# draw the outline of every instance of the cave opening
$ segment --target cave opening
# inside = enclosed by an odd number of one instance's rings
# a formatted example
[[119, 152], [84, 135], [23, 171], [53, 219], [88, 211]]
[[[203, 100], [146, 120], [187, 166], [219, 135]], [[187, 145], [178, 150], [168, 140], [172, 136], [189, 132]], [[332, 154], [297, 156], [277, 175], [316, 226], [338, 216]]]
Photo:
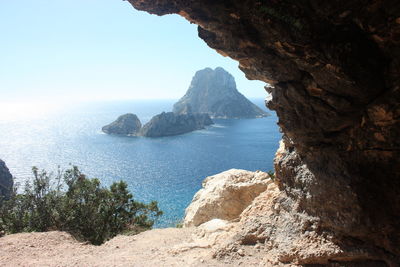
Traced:
[[[400, 5], [394, 0], [371, 1], [355, 0], [346, 1], [283, 1], [234, 0], [222, 1], [196, 0], [128, 0], [136, 9], [159, 15], [178, 14], [198, 26], [198, 35], [212, 49], [237, 61], [248, 79], [262, 81], [271, 85], [265, 88], [272, 96], [267, 107], [276, 111], [283, 134], [274, 162], [276, 174], [275, 183], [278, 187], [259, 198], [246, 212], [239, 222], [239, 229], [233, 240], [227, 240], [227, 247], [238, 243], [247, 244], [263, 243], [266, 247], [266, 255], [273, 257], [276, 263], [364, 266], [398, 266], [400, 259], [400, 142], [400, 94], [399, 85], [400, 69], [399, 48], [400, 24]], [[113, 157], [93, 157], [91, 153], [80, 154], [101, 164], [112, 161]], [[121, 58], [129, 59], [129, 46], [120, 46]], [[126, 68], [113, 78], [131, 77]], [[106, 71], [93, 70], [91, 78], [101, 77]], [[102, 38], [98, 43], [112, 44], [112, 38]], [[57, 150], [70, 151], [69, 142]], [[53, 51], [54, 55], [69, 58], [70, 55]], [[24, 70], [10, 63], [6, 68]], [[42, 141], [53, 142], [52, 138], [41, 136]], [[13, 145], [26, 145], [30, 139], [26, 138], [24, 143]], [[164, 158], [173, 159], [170, 154], [164, 154]], [[51, 70], [61, 65], [47, 66]], [[165, 65], [164, 70], [174, 69]], [[88, 52], [98, 46], [90, 46]], [[91, 95], [97, 95], [94, 87]], [[166, 148], [161, 141], [158, 146]], [[59, 154], [51, 153], [54, 159]], [[162, 169], [170, 170], [166, 164]], [[16, 20], [25, 17], [23, 13]], [[96, 62], [96, 56], [89, 59]]]
[[[83, 4], [61, 2], [40, 6], [26, 1], [4, 4], [1, 10], [5, 38], [0, 47], [1, 55], [4, 59], [0, 67], [4, 71], [0, 77], [0, 81], [7, 89], [0, 107], [0, 156], [14, 175], [16, 183], [22, 184], [31, 179], [31, 166], [55, 171], [58, 165], [68, 169], [69, 164], [78, 165], [88, 175], [98, 177], [107, 185], [120, 179], [131, 179], [131, 188], [140, 200], [168, 200], [162, 207], [165, 211], [165, 220], [155, 226], [160, 227], [175, 225], [183, 216], [186, 208], [205, 177], [233, 168], [268, 171], [273, 170], [273, 157], [279, 145], [280, 135], [276, 122], [276, 115], [272, 112], [270, 117], [260, 119], [263, 123], [252, 120], [235, 120], [217, 123], [212, 131], [198, 134], [199, 146], [192, 146], [188, 137], [183, 144], [171, 139], [168, 147], [152, 145], [146, 141], [129, 141], [125, 139], [107, 138], [102, 134], [101, 129], [123, 113], [136, 112], [144, 124], [158, 113], [171, 110], [174, 101], [183, 95], [196, 71], [209, 67], [215, 70], [220, 65], [234, 76], [238, 90], [264, 109], [264, 98], [267, 94], [263, 88], [265, 83], [261, 81], [249, 81], [237, 67], [237, 62], [214, 51], [198, 38], [197, 27], [177, 15], [160, 18], [126, 8], [127, 3], [112, 4], [100, 3], [91, 0]], [[156, 165], [145, 175], [148, 165], [140, 163], [138, 152], [133, 153], [134, 159], [128, 157], [129, 149], [135, 151], [135, 145], [140, 146], [144, 158], [165, 163]], [[175, 186], [155, 192], [144, 190], [147, 184], [163, 183], [167, 176]], [[167, 168], [175, 162], [183, 162], [180, 171], [174, 173], [173, 168]], [[182, 153], [178, 156], [171, 150], [176, 144]], [[148, 98], [173, 98], [152, 103]], [[166, 150], [153, 157], [150, 152], [158, 149]], [[214, 136], [214, 141], [207, 144], [205, 136]], [[209, 152], [214, 148], [218, 148], [220, 153]], [[177, 195], [176, 209], [172, 198]], [[139, 164], [126, 164], [136, 159]], [[223, 142], [216, 142], [220, 136], [224, 137]], [[255, 135], [255, 139], [247, 138], [251, 134]], [[91, 141], [89, 135], [95, 136]], [[168, 153], [175, 155], [169, 158]], [[120, 152], [115, 152], [117, 146]]]

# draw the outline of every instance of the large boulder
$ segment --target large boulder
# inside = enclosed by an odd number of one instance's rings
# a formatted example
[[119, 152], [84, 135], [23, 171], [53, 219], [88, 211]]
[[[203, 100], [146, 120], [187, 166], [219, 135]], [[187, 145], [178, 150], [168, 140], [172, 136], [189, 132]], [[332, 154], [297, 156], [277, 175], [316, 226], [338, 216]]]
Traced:
[[254, 172], [236, 169], [232, 169], [206, 178], [202, 183], [203, 188], [197, 192], [186, 211], [184, 222], [184, 227], [197, 226], [213, 219], [232, 220], [237, 219], [244, 209], [249, 206], [254, 199], [261, 193], [266, 190], [272, 181], [267, 173], [259, 171]]
[[172, 112], [164, 112], [153, 117], [148, 123], [144, 125], [140, 132], [140, 135], [148, 137], [155, 137], [170, 136], [182, 134], [197, 130], [203, 129], [207, 126], [213, 124], [213, 122], [208, 114], [193, 113], [185, 114], [176, 114]]
[[0, 160], [0, 198], [3, 197], [9, 197], [12, 191], [13, 183], [13, 178], [6, 165], [4, 161]]
[[138, 117], [134, 114], [128, 113], [129, 114], [122, 115], [117, 118], [117, 120], [108, 125], [104, 126], [102, 129], [102, 131], [108, 134], [130, 135], [137, 135], [141, 128], [141, 123]]

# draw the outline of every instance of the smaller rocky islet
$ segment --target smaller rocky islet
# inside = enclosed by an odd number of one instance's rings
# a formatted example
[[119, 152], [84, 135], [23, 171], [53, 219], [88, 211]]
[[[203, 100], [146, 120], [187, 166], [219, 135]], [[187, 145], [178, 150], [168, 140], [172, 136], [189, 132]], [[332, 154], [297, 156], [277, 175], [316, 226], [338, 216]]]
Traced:
[[131, 113], [127, 113], [118, 117], [115, 121], [110, 124], [107, 125], [102, 128], [102, 131], [108, 134], [132, 135], [137, 135], [141, 129], [142, 125], [137, 115]]
[[205, 127], [213, 124], [213, 122], [209, 115], [205, 113], [192, 113], [178, 114], [171, 112], [164, 112], [155, 116], [146, 124], [142, 128], [140, 132], [140, 136], [153, 137], [170, 136], [182, 134], [198, 130], [204, 129]]

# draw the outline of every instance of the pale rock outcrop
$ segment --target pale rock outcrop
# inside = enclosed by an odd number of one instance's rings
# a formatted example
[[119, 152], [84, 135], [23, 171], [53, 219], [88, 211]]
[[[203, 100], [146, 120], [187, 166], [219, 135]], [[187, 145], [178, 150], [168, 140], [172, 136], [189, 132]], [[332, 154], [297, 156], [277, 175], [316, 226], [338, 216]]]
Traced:
[[267, 173], [259, 171], [254, 172], [236, 169], [232, 169], [216, 175], [208, 177], [203, 181], [203, 188], [197, 192], [186, 211], [184, 222], [184, 227], [197, 226], [213, 219], [232, 220], [237, 219], [242, 212], [257, 196], [268, 188], [272, 181]]

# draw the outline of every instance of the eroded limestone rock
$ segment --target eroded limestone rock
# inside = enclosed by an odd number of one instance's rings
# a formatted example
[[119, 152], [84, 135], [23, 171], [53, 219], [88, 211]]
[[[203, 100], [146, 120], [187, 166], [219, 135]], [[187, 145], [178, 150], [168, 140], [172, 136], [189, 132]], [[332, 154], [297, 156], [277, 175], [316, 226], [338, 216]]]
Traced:
[[272, 181], [268, 174], [260, 171], [254, 172], [244, 170], [232, 169], [206, 178], [203, 182], [203, 188], [197, 192], [187, 209], [184, 221], [184, 226], [197, 226], [213, 219], [232, 220], [237, 219], [244, 209], [262, 192], [266, 190], [268, 186]]

